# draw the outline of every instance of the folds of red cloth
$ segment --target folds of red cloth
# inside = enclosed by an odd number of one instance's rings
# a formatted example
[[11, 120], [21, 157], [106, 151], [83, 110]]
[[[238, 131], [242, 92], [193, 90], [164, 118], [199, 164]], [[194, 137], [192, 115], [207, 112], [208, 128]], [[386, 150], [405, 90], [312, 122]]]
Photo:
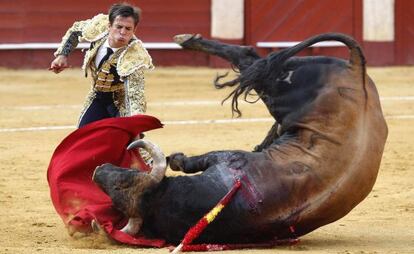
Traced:
[[92, 175], [96, 167], [106, 163], [110, 163], [122, 167], [130, 167], [137, 164], [142, 170], [149, 170], [136, 151], [130, 151], [126, 150], [127, 145], [142, 132], [162, 127], [160, 121], [155, 117], [144, 115], [137, 116], [106, 119], [89, 124], [76, 130], [66, 137], [57, 147], [52, 157], [48, 168], [47, 177], [50, 189], [51, 199], [56, 210], [71, 232], [92, 232], [91, 224], [92, 220], [96, 220], [110, 237], [120, 242], [139, 246], [158, 247], [164, 246], [165, 241], [156, 239], [148, 239], [138, 236], [133, 237], [118, 230], [126, 221], [123, 215], [112, 207], [112, 201], [92, 180]]

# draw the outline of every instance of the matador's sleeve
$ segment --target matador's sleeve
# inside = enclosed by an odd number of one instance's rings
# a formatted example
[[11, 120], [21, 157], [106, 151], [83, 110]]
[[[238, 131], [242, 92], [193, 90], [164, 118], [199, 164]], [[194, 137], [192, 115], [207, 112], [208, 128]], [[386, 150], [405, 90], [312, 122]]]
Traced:
[[91, 19], [80, 21], [75, 22], [68, 30], [65, 34], [58, 49], [54, 54], [55, 56], [59, 55], [63, 55], [67, 56], [75, 49], [79, 42], [86, 41], [92, 42], [97, 40], [103, 37], [107, 33], [108, 27], [108, 15], [99, 14]]
[[153, 69], [152, 59], [145, 48], [144, 48], [142, 43], [139, 39], [135, 38], [128, 46], [126, 50], [121, 55], [118, 61], [117, 67], [117, 71], [120, 76], [124, 78], [124, 83], [125, 87], [124, 92], [124, 103], [122, 103], [120, 112], [121, 116], [129, 116], [137, 114], [142, 114], [146, 112], [145, 87], [144, 71]]
[[126, 109], [125, 115], [128, 116], [139, 114], [142, 114], [146, 112], [145, 86], [144, 70], [138, 70], [133, 73], [126, 78], [125, 83], [125, 111]]

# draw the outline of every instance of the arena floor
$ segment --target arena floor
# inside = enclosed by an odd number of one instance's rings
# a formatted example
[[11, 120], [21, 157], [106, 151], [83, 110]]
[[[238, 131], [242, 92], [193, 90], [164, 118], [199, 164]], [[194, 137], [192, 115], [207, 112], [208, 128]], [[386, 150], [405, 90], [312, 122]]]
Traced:
[[[23, 71], [0, 69], [0, 253], [107, 253], [110, 249], [110, 253], [168, 253], [168, 249], [141, 249], [114, 243], [101, 236], [95, 235], [84, 237], [77, 235], [70, 237], [51, 204], [46, 177], [46, 172], [50, 157], [58, 143], [74, 129], [80, 109], [89, 87], [89, 80], [84, 78], [79, 69], [68, 70], [58, 75], [44, 70], [33, 71], [29, 70]], [[397, 67], [393, 68], [372, 68], [368, 70], [378, 87], [389, 128], [389, 134], [378, 178], [371, 194], [347, 216], [336, 222], [321, 228], [301, 238], [301, 242], [294, 246], [283, 246], [267, 250], [229, 251], [225, 253], [335, 253], [414, 253], [414, 67]], [[250, 150], [261, 141], [272, 123], [262, 103], [242, 104], [243, 117], [232, 122], [229, 102], [220, 106], [220, 101], [229, 91], [215, 90], [210, 83], [218, 70], [203, 68], [159, 68], [147, 74], [147, 85], [148, 113], [161, 119], [165, 124], [165, 128], [147, 133], [147, 138], [159, 144], [166, 154], [180, 150], [193, 155], [219, 149], [239, 149]]]

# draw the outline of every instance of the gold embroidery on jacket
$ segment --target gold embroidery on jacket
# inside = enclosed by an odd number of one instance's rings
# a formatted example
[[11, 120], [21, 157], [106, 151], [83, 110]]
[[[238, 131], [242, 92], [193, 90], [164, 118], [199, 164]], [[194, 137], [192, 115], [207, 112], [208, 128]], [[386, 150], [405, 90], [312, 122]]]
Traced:
[[117, 68], [117, 70], [120, 76], [128, 76], [132, 73], [140, 69], [152, 69], [154, 68], [151, 57], [147, 51], [143, 46], [142, 42], [136, 38], [131, 42], [130, 42], [119, 58]]
[[[119, 89], [114, 91], [114, 96], [115, 104], [118, 108], [121, 116], [128, 116], [138, 114], [145, 113], [146, 109], [146, 104], [144, 91], [145, 87], [144, 70], [154, 68], [151, 57], [143, 46], [141, 41], [134, 36], [130, 43], [124, 48], [118, 50], [120, 54], [117, 58], [116, 67], [121, 83], [111, 85], [111, 89]], [[87, 69], [90, 69], [93, 79], [92, 90], [88, 95], [82, 113], [82, 115], [91, 103], [97, 90], [95, 84], [98, 79], [99, 74], [93, 60], [94, 60], [98, 50], [108, 37], [108, 15], [100, 14], [91, 19], [83, 21], [78, 21], [68, 30], [63, 38], [60, 46], [55, 55], [60, 54], [65, 43], [68, 42], [71, 34], [78, 31], [82, 32], [82, 36], [77, 37], [78, 41], [71, 42], [76, 46], [79, 41], [88, 41], [94, 43], [86, 53], [82, 67], [87, 75]], [[105, 80], [104, 85], [108, 85], [107, 81], [114, 79], [110, 76], [100, 77], [100, 78]]]
[[84, 26], [82, 33], [82, 36], [86, 41], [93, 42], [98, 40], [104, 37], [108, 32], [109, 20], [109, 16], [104, 14], [99, 14], [95, 16]]
[[[95, 88], [97, 91], [104, 92], [111, 92], [119, 90], [124, 88], [124, 84], [120, 81], [121, 77], [116, 73], [116, 68], [118, 59], [122, 51], [122, 49], [118, 49], [114, 54], [112, 54], [110, 58], [102, 64], [101, 69], [98, 69], [95, 81]], [[112, 71], [111, 73], [111, 69], [112, 67]]]
[[[59, 48], [54, 52], [55, 57], [61, 53], [66, 42], [70, 37], [73, 32], [80, 32], [83, 34], [78, 37], [78, 42], [86, 41], [93, 42], [105, 37], [108, 33], [109, 18], [108, 15], [103, 14], [99, 14], [88, 20], [80, 21], [76, 21], [67, 31], [63, 37]], [[74, 46], [76, 47], [78, 43], [76, 42]]]
[[82, 68], [83, 69], [85, 73], [85, 78], [87, 75], [88, 67], [90, 68], [93, 76], [94, 81], [96, 78], [94, 72], [95, 74], [96, 68], [94, 62], [91, 60], [94, 60], [99, 48], [103, 45], [107, 37], [104, 37], [94, 43], [93, 47], [87, 51], [86, 52], [83, 63]]

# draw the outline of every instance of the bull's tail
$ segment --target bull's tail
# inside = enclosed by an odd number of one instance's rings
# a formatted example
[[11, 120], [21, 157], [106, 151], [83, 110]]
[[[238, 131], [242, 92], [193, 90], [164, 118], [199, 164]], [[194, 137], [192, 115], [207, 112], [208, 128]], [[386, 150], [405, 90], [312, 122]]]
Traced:
[[[319, 42], [326, 41], [338, 41], [343, 43], [349, 48], [350, 52], [350, 64], [353, 66], [358, 66], [365, 70], [365, 58], [363, 54], [360, 46], [357, 41], [356, 41], [351, 37], [347, 35], [339, 33], [326, 33], [311, 37], [306, 40], [301, 42], [294, 46], [284, 50], [286, 59], [296, 54], [302, 50]], [[278, 54], [283, 52], [281, 51], [275, 53]]]
[[302, 50], [310, 46], [319, 42], [326, 41], [338, 41], [343, 43], [347, 46], [350, 51], [350, 60], [349, 58], [350, 68], [357, 74], [361, 75], [363, 88], [365, 92], [366, 61], [363, 53], [361, 47], [358, 42], [349, 36], [344, 34], [338, 33], [326, 33], [324, 34], [316, 35], [292, 47], [273, 53], [269, 57], [270, 67], [269, 71], [275, 73], [274, 70], [281, 69], [283, 63], [291, 57], [295, 55]]
[[[312, 37], [292, 47], [272, 53], [268, 57], [258, 60], [241, 73], [240, 77], [233, 81], [240, 82], [240, 85], [231, 93], [225, 99], [232, 97], [232, 110], [240, 116], [241, 112], [238, 108], [238, 104], [237, 100], [240, 95], [245, 94], [244, 98], [246, 101], [247, 96], [251, 90], [256, 90], [259, 94], [262, 89], [260, 87], [264, 81], [272, 82], [276, 82], [280, 76], [286, 61], [290, 58], [298, 53], [302, 50], [316, 43], [324, 41], [338, 41], [344, 43], [349, 48], [350, 52], [349, 66], [357, 76], [361, 76], [362, 87], [365, 93], [365, 97], [367, 97], [366, 84], [365, 85], [366, 67], [366, 62], [360, 46], [354, 39], [344, 34], [336, 33], [327, 33]], [[230, 85], [225, 84], [224, 86], [234, 86], [233, 82], [229, 82]]]

